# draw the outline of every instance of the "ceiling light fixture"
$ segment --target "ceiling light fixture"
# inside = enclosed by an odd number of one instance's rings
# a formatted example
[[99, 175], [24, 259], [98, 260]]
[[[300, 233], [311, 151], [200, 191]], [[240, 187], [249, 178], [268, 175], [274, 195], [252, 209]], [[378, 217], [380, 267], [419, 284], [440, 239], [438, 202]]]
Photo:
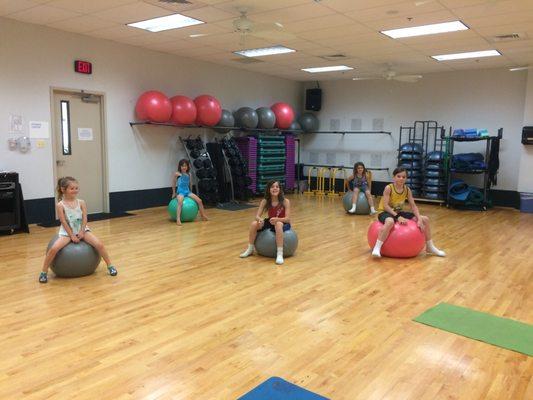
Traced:
[[380, 31], [381, 33], [394, 39], [418, 36], [435, 34], [458, 31], [470, 29], [460, 21], [452, 21], [449, 22], [433, 24], [404, 28], [390, 30]]
[[249, 49], [240, 51], [236, 51], [233, 53], [247, 57], [258, 57], [272, 55], [282, 54], [295, 52], [296, 50], [292, 49], [279, 45], [276, 46], [263, 48]]
[[173, 29], [181, 28], [195, 25], [204, 24], [205, 22], [179, 14], [174, 14], [166, 16], [155, 18], [147, 20], [126, 24], [129, 26], [150, 31], [151, 32], [158, 32]]
[[478, 58], [496, 56], [502, 56], [497, 50], [486, 50], [484, 51], [479, 51], [459, 53], [452, 54], [436, 55], [431, 57], [438, 61], [444, 61], [464, 59], [474, 58]]
[[337, 66], [319, 67], [303, 68], [302, 71], [303, 71], [311, 73], [330, 72], [337, 71], [342, 71], [351, 70], [355, 68], [343, 65], [342, 65]]

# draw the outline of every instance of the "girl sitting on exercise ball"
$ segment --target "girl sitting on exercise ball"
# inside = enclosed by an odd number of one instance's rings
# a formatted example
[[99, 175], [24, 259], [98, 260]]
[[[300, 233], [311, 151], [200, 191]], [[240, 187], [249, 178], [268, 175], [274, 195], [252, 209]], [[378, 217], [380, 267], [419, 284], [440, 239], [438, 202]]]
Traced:
[[191, 191], [192, 183], [190, 177], [190, 166], [189, 161], [185, 159], [181, 159], [178, 164], [178, 171], [174, 174], [174, 178], [172, 181], [172, 198], [177, 197], [177, 215], [176, 222], [178, 226], [182, 226], [181, 219], [181, 211], [185, 197], [189, 197], [197, 203], [202, 220], [207, 221], [208, 219], [206, 215], [202, 200], [195, 194]]
[[92, 233], [87, 225], [87, 209], [85, 201], [77, 198], [79, 191], [79, 185], [75, 178], [71, 177], [63, 177], [58, 180], [57, 188], [58, 202], [56, 206], [56, 211], [61, 223], [58, 233], [59, 237], [47, 252], [43, 264], [42, 270], [39, 276], [39, 283], [47, 283], [48, 279], [47, 274], [50, 265], [59, 251], [71, 242], [78, 243], [83, 240], [95, 248], [107, 264], [108, 271], [111, 276], [117, 276], [117, 269], [111, 264], [110, 258], [102, 242]]
[[[291, 229], [290, 220], [290, 203], [288, 199], [284, 198], [284, 193], [279, 181], [269, 181], [266, 186], [264, 197], [261, 201], [254, 220], [250, 225], [249, 234], [249, 243], [247, 249], [240, 255], [241, 259], [252, 255], [255, 249], [254, 243], [258, 232], [267, 229], [276, 233], [276, 245], [277, 249], [276, 264], [280, 265], [284, 263], [283, 254], [283, 232]], [[266, 210], [268, 214], [268, 218], [262, 219], [262, 215]]]
[[348, 179], [347, 182], [353, 182], [352, 208], [348, 212], [352, 214], [356, 212], [356, 207], [358, 196], [360, 191], [364, 193], [368, 201], [370, 208], [370, 214], [372, 215], [376, 213], [374, 206], [373, 199], [371, 194], [370, 187], [367, 176], [367, 171], [365, 166], [363, 162], [358, 162], [354, 164], [353, 172]]
[[[406, 224], [408, 219], [414, 219], [421, 230], [425, 234], [426, 242], [426, 252], [432, 254], [442, 257], [446, 255], [444, 251], [440, 250], [432, 242], [429, 220], [427, 216], [420, 215], [419, 211], [414, 201], [411, 190], [405, 183], [407, 176], [406, 168], [397, 167], [393, 172], [393, 183], [387, 185], [384, 190], [383, 194], [378, 207], [379, 212], [378, 219], [383, 225], [379, 233], [378, 238], [372, 252], [372, 256], [377, 257], [381, 257], [381, 247], [386, 240], [393, 226], [396, 221], [401, 224]], [[409, 204], [412, 212], [402, 211], [406, 200]]]

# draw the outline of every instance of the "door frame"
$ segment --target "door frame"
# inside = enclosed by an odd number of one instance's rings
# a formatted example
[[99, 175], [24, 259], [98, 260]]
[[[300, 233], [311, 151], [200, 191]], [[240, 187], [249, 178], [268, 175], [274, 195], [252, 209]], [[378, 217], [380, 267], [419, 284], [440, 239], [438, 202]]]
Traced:
[[101, 142], [102, 164], [102, 191], [104, 208], [103, 212], [109, 212], [110, 208], [109, 199], [108, 158], [107, 141], [106, 112], [106, 96], [105, 92], [80, 89], [75, 89], [51, 86], [50, 91], [51, 133], [52, 161], [54, 184], [54, 198], [55, 196], [55, 186], [58, 180], [57, 167], [56, 141], [58, 136], [58, 132], [56, 132], [55, 117], [57, 108], [54, 97], [56, 94], [79, 95], [77, 96], [88, 95], [92, 95], [100, 97], [100, 118]]

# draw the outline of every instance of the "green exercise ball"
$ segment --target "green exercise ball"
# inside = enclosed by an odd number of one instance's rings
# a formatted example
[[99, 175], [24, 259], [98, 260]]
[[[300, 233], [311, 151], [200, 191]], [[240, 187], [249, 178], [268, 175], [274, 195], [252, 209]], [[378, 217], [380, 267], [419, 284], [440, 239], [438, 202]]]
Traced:
[[[188, 197], [185, 197], [183, 203], [181, 211], [181, 219], [180, 217], [181, 222], [189, 222], [194, 221], [198, 213], [198, 206], [196, 202], [192, 199]], [[176, 221], [177, 215], [177, 198], [173, 198], [170, 202], [167, 209], [170, 217], [173, 221]]]

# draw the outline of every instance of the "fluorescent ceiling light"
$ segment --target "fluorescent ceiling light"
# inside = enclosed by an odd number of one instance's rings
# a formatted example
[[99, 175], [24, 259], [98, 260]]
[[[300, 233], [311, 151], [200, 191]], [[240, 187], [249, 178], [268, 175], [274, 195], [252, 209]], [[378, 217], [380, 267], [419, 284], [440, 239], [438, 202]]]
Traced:
[[438, 61], [458, 60], [459, 59], [477, 58], [495, 56], [499, 56], [502, 54], [495, 50], [487, 50], [483, 51], [467, 52], [463, 53], [449, 54], [430, 56]]
[[458, 31], [470, 29], [460, 21], [453, 21], [451, 22], [441, 23], [418, 26], [414, 27], [404, 28], [382, 31], [380, 32], [394, 39], [401, 38], [418, 36], [435, 34]]
[[240, 55], [247, 57], [258, 57], [272, 55], [288, 53], [295, 52], [295, 50], [279, 45], [276, 46], [263, 48], [250, 49], [239, 51], [233, 53]]
[[308, 68], [304, 68], [301, 70], [311, 73], [327, 72], [338, 71], [352, 70], [354, 68], [352, 67], [347, 66], [343, 65], [339, 65], [341, 66], [318, 67]]
[[167, 16], [155, 18], [138, 22], [127, 24], [129, 26], [142, 29], [147, 30], [151, 32], [158, 32], [162, 31], [190, 26], [195, 25], [202, 24], [205, 22], [192, 18], [179, 14], [173, 14]]

